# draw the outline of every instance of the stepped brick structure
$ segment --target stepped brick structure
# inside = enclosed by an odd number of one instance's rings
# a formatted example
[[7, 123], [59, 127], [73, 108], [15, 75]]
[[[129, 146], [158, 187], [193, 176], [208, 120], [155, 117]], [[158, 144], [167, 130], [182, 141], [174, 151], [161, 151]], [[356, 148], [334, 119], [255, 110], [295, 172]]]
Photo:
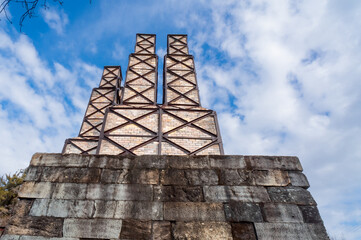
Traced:
[[196, 76], [193, 56], [188, 54], [187, 35], [168, 35], [168, 53], [164, 59], [164, 82], [163, 105], [157, 105], [157, 71], [158, 59], [155, 53], [155, 35], [143, 34], [137, 34], [136, 40], [135, 53], [130, 54], [129, 61], [124, 87], [120, 87], [121, 78], [120, 67], [105, 67], [99, 88], [94, 88], [90, 99], [80, 132], [78, 137], [66, 140], [63, 153], [93, 154], [101, 154], [116, 155], [120, 154], [141, 155], [215, 155], [223, 154], [223, 148], [215, 112], [201, 107]]
[[62, 154], [34, 154], [27, 172], [26, 179], [19, 192], [19, 198], [14, 216], [7, 223], [4, 233], [0, 232], [1, 240], [87, 240], [91, 239], [112, 240], [146, 239], [153, 240], [217, 239], [282, 240], [329, 240], [316, 204], [308, 190], [309, 185], [297, 156], [234, 156], [224, 155], [217, 119], [215, 112], [201, 107], [193, 58], [188, 52], [187, 35], [168, 35], [168, 53], [164, 58], [163, 105], [157, 105], [157, 57], [155, 53], [155, 35], [138, 34], [134, 53], [129, 56], [129, 64], [123, 88], [120, 66], [105, 66], [99, 87], [93, 89], [78, 137], [66, 140]]

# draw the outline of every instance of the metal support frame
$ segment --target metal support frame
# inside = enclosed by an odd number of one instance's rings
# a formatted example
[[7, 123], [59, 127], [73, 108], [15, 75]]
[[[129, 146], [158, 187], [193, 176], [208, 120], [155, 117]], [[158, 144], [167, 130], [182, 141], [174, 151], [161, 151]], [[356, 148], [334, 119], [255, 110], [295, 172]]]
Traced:
[[[83, 154], [88, 154], [95, 151], [96, 154], [102, 154], [101, 149], [103, 143], [107, 142], [116, 149], [121, 155], [125, 154], [136, 155], [137, 150], [149, 144], [158, 143], [152, 146], [158, 155], [162, 154], [162, 144], [168, 143], [167, 151], [173, 147], [186, 155], [196, 155], [216, 144], [219, 148], [219, 154], [224, 154], [222, 142], [216, 112], [201, 107], [193, 55], [189, 55], [187, 40], [187, 35], [168, 35], [167, 44], [167, 54], [164, 58], [163, 79], [163, 105], [156, 105], [157, 89], [157, 73], [158, 58], [155, 53], [156, 41], [154, 34], [138, 34], [134, 52], [129, 55], [129, 63], [124, 87], [120, 88], [121, 75], [116, 77], [114, 66], [110, 67], [102, 77], [99, 88], [93, 89], [93, 93], [97, 94], [97, 97], [91, 96], [89, 104], [95, 111], [84, 115], [84, 123], [89, 125], [87, 130], [79, 133], [79, 138], [67, 139], [63, 151], [64, 153], [68, 144]], [[126, 145], [111, 137], [137, 138], [137, 144]], [[107, 128], [107, 121], [111, 115], [122, 120], [118, 124], [112, 123], [111, 128]], [[157, 116], [158, 120], [153, 127], [144, 119], [152, 115]], [[124, 114], [128, 111], [144, 111], [135, 117], [128, 117]], [[154, 100], [147, 98], [146, 92], [154, 90]], [[175, 96], [173, 99], [167, 99], [167, 91], [172, 91]], [[199, 141], [197, 145], [190, 145], [182, 140]], [[99, 132], [99, 136], [86, 136], [95, 130]], [[182, 117], [186, 112], [188, 115], [193, 112], [195, 117]], [[129, 127], [137, 130], [132, 134], [127, 133]], [[201, 120], [213, 122], [211, 128]], [[189, 136], [191, 131], [196, 131], [199, 135]], [[91, 118], [96, 114], [104, 116], [103, 118]], [[187, 103], [178, 103], [179, 99], [186, 99]], [[166, 131], [162, 129], [167, 126], [175, 126]], [[139, 97], [145, 101], [131, 101]], [[188, 95], [195, 92], [197, 99]], [[128, 96], [126, 91], [131, 91], [134, 95]], [[85, 147], [81, 147], [79, 143], [85, 143]], [[109, 97], [113, 91], [115, 97]], [[139, 69], [139, 64], [146, 66]], [[97, 102], [105, 105], [98, 106]], [[96, 148], [91, 144], [97, 143]], [[163, 123], [168, 124], [163, 127]]]

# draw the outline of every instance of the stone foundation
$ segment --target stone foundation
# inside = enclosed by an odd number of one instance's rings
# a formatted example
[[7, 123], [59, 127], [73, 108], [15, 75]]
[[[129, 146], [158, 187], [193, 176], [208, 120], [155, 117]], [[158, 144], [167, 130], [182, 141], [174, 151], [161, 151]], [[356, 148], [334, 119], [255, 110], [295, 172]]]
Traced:
[[259, 156], [139, 156], [123, 156], [40, 154], [34, 154], [25, 181], [19, 193], [19, 201], [16, 207], [16, 214], [9, 222], [1, 239], [27, 240], [32, 239], [65, 239], [69, 240], [94, 239], [251, 239], [257, 240], [329, 239], [317, 209], [316, 203], [307, 189], [309, 185], [297, 157]]

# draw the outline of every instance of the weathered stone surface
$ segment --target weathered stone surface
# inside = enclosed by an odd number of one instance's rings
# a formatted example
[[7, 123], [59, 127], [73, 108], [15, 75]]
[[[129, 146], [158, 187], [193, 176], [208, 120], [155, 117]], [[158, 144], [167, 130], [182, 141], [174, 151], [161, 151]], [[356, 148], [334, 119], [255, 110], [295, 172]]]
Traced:
[[116, 184], [89, 184], [87, 187], [87, 192], [86, 197], [87, 199], [100, 200], [114, 200], [117, 186]]
[[62, 233], [63, 220], [58, 218], [42, 217], [33, 217], [25, 216], [21, 217], [15, 216], [10, 222], [6, 229], [6, 234], [15, 235], [28, 235], [33, 236], [56, 237], [60, 237]]
[[309, 223], [321, 223], [322, 221], [321, 217], [318, 210], [316, 206], [299, 206], [300, 210], [301, 210], [304, 221], [304, 222]]
[[93, 215], [94, 203], [93, 201], [75, 200], [69, 200], [47, 199], [36, 199], [30, 211], [30, 216], [41, 216], [58, 217], [67, 218], [65, 217], [76, 218], [89, 218]]
[[210, 164], [212, 168], [231, 169], [242, 169], [246, 167], [246, 163], [243, 156], [236, 156], [229, 155], [225, 156], [210, 156]]
[[85, 199], [86, 195], [87, 188], [87, 184], [66, 183], [57, 183], [55, 186], [55, 188], [52, 197], [54, 199]]
[[209, 202], [228, 202], [232, 200], [246, 202], [270, 202], [268, 194], [264, 187], [246, 186], [205, 186], [203, 188], [205, 200]]
[[121, 185], [117, 185], [115, 189], [116, 189], [116, 191], [114, 197], [115, 200], [130, 200], [145, 201], [149, 201], [153, 200], [153, 187], [150, 185], [130, 184], [125, 184]]
[[[117, 183], [120, 175], [123, 174], [123, 176], [128, 174], [128, 169], [115, 170], [111, 169], [103, 169], [101, 175], [101, 183], [105, 184], [112, 183]], [[123, 181], [122, 181], [118, 183], [123, 183]]]
[[187, 180], [189, 185], [218, 185], [218, 178], [217, 173], [213, 170], [203, 169], [205, 170], [186, 170], [185, 172], [185, 176]]
[[154, 200], [156, 201], [167, 202], [199, 202], [204, 200], [203, 195], [202, 188], [198, 186], [194, 187], [188, 186], [155, 186], [154, 189]]
[[163, 204], [159, 202], [155, 202], [135, 201], [118, 201], [116, 206], [115, 217], [115, 218], [126, 219], [130, 219], [151, 220], [163, 220]]
[[20, 236], [18, 235], [3, 235], [2, 237], [0, 233], [1, 239], [2, 240], [19, 240]]
[[233, 239], [236, 240], [257, 240], [257, 239], [254, 228], [252, 223], [231, 223]]
[[90, 159], [94, 158], [93, 156], [89, 156], [74, 154], [68, 154], [64, 155], [60, 154], [36, 153], [35, 153], [32, 158], [30, 165], [33, 166], [52, 166], [73, 167], [87, 167]]
[[153, 232], [153, 236], [152, 240], [170, 240], [172, 239], [171, 228], [171, 223], [168, 221], [153, 221], [152, 224]]
[[227, 221], [232, 222], [263, 222], [263, 220], [261, 210], [258, 204], [250, 203], [245, 203], [232, 201], [228, 204], [224, 204], [224, 209]]
[[130, 183], [139, 184], [158, 184], [159, 180], [159, 171], [156, 169], [132, 169], [129, 173], [129, 179]]
[[305, 225], [311, 236], [311, 239], [324, 240], [330, 240], [327, 234], [327, 232], [323, 224], [321, 223], [307, 223]]
[[192, 239], [203, 239], [226, 240], [233, 240], [232, 236], [231, 227], [229, 223], [221, 222], [186, 222], [188, 223], [182, 222], [177, 222], [173, 224], [173, 235], [175, 240]]
[[186, 177], [185, 178], [185, 174], [184, 170], [174, 169], [169, 169], [167, 170], [162, 170], [160, 176], [160, 183], [164, 185], [187, 185], [188, 183], [188, 181]]
[[301, 171], [303, 170], [298, 158], [297, 157], [285, 156], [244, 156], [244, 158], [246, 162], [248, 168], [251, 169], [267, 170], [272, 169], [292, 170], [296, 170]]
[[265, 217], [265, 221], [270, 222], [303, 222], [302, 214], [301, 213], [297, 205], [289, 204], [276, 204], [268, 203], [263, 205], [262, 209]]
[[222, 203], [210, 203], [188, 202], [165, 202], [164, 205], [164, 219], [172, 221], [225, 221], [225, 217]]
[[41, 167], [39, 167], [29, 166], [26, 172], [26, 175], [24, 180], [27, 182], [35, 182], [39, 181], [42, 173], [43, 168]]
[[75, 200], [50, 200], [47, 213], [47, 216], [69, 218], [89, 218], [93, 215], [94, 203], [93, 201]]
[[302, 205], [315, 205], [316, 203], [309, 192], [306, 190], [302, 188], [298, 187], [270, 187], [267, 189], [272, 202], [281, 203], [290, 203]]
[[34, 202], [31, 207], [29, 214], [31, 216], [46, 216], [50, 200], [51, 199], [35, 199]]
[[306, 177], [303, 173], [296, 171], [289, 171], [288, 174], [290, 178], [291, 184], [293, 186], [301, 187], [306, 188], [306, 189], [310, 187], [309, 183]]
[[89, 184], [87, 190], [87, 194], [86, 199], [103, 200], [132, 200], [151, 201], [153, 196], [152, 195], [153, 190], [151, 185], [127, 184]]
[[221, 169], [220, 172], [220, 182], [218, 182], [222, 185], [229, 185], [227, 186], [236, 185], [244, 185], [248, 184], [249, 180], [249, 176], [248, 172], [244, 170], [230, 169]]
[[290, 184], [290, 180], [286, 171], [276, 170], [255, 170], [257, 171], [252, 171], [250, 175], [252, 185], [267, 186], [286, 186]]
[[33, 182], [24, 182], [21, 187], [19, 192], [18, 195], [21, 198], [50, 198], [54, 187], [54, 184], [47, 182], [41, 182], [37, 183]]
[[145, 155], [137, 157], [137, 159], [136, 163], [134, 167], [136, 168], [151, 169], [149, 168], [164, 169], [168, 164], [168, 159], [158, 155], [154, 156], [154, 155]]
[[196, 156], [189, 158], [191, 157], [181, 156], [162, 156], [162, 159], [166, 159], [168, 162], [170, 168], [183, 169], [200, 169], [209, 168], [209, 161], [208, 156]]
[[114, 218], [114, 216], [116, 209], [116, 201], [104, 201], [96, 200], [94, 204], [94, 213], [93, 217], [96, 218]]
[[128, 156], [126, 157], [122, 156], [118, 156], [100, 155], [101, 156], [96, 156], [90, 159], [89, 163], [89, 167], [101, 168], [114, 169], [128, 169], [133, 167], [135, 163], [135, 157]]
[[152, 233], [151, 223], [150, 221], [130, 220], [124, 220], [122, 223], [122, 227], [120, 237], [120, 239], [151, 239]]
[[321, 232], [319, 228], [314, 224], [292, 223], [255, 223], [256, 232], [259, 240], [290, 240], [288, 239], [297, 240], [315, 240], [313, 239], [322, 240], [327, 240], [329, 239], [326, 234], [326, 231]]
[[112, 238], [118, 238], [122, 227], [122, 220], [100, 219], [64, 219], [64, 227], [63, 231], [64, 237], [87, 238], [107, 239]]
[[98, 183], [100, 180], [101, 169], [95, 168], [66, 168], [56, 167], [58, 168], [52, 167], [45, 167], [43, 171], [43, 173], [41, 177], [41, 181], [48, 182], [46, 181], [53, 182], [76, 183]]

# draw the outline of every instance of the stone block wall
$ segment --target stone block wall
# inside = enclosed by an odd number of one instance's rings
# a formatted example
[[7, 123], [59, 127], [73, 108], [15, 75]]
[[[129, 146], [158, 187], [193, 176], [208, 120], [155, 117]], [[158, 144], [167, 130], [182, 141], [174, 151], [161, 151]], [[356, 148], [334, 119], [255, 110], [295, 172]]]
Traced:
[[307, 190], [309, 183], [302, 172], [302, 168], [297, 157], [271, 156], [156, 156], [133, 156], [34, 154], [25, 181], [21, 188], [15, 216], [9, 221], [1, 240], [10, 239], [20, 240], [45, 239], [60, 240], [113, 239], [216, 239], [288, 240], [292, 239], [307, 240], [328, 238], [315, 201]]

